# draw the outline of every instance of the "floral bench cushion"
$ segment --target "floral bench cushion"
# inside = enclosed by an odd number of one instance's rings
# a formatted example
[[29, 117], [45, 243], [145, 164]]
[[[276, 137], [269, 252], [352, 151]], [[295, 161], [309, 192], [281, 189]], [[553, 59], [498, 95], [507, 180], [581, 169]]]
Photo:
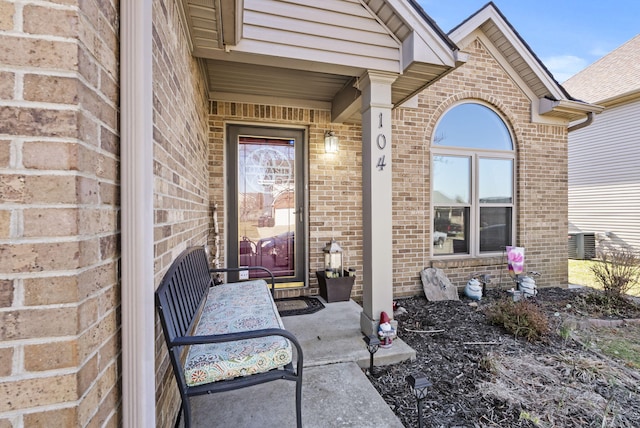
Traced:
[[[185, 364], [185, 376], [187, 385], [194, 386], [211, 382], [264, 372], [284, 366], [292, 361], [292, 348], [290, 342], [280, 335], [261, 338], [221, 343], [190, 346]], [[211, 287], [194, 335], [214, 335], [272, 328], [284, 328], [267, 284], [263, 279], [239, 283], [225, 284]]]

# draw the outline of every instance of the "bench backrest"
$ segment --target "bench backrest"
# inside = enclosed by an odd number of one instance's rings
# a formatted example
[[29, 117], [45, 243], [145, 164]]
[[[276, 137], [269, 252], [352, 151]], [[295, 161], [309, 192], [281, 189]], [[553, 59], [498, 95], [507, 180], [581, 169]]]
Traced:
[[192, 329], [195, 317], [206, 293], [213, 284], [204, 247], [190, 247], [183, 251], [171, 265], [155, 293], [155, 299], [167, 344], [171, 348], [173, 340], [177, 337], [185, 336]]

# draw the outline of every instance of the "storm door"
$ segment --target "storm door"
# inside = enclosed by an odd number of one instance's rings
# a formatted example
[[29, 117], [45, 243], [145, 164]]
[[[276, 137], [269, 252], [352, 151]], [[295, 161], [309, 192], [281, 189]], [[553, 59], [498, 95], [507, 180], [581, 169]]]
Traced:
[[[227, 152], [227, 176], [229, 181], [227, 211], [229, 230], [227, 237], [227, 263], [228, 267], [263, 266], [271, 270], [276, 278], [277, 287], [301, 287], [305, 285], [306, 259], [305, 253], [306, 245], [305, 151], [304, 130], [230, 125], [228, 129]], [[260, 271], [251, 270], [240, 274], [240, 279], [264, 276]]]

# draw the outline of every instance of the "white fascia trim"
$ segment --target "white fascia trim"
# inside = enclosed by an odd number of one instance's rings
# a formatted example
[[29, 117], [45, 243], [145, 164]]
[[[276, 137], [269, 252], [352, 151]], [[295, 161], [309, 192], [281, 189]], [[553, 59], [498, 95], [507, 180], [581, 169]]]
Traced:
[[153, 87], [152, 36], [152, 0], [138, 0], [120, 2], [121, 24], [120, 43], [121, 131], [121, 255], [122, 363], [123, 367], [122, 386], [123, 424], [125, 428], [151, 428], [156, 426], [155, 415], [155, 329], [153, 235], [153, 150], [152, 95]]
[[580, 102], [576, 101], [564, 100], [559, 101], [543, 98], [539, 100], [539, 113], [544, 114], [552, 112], [558, 112], [575, 115], [585, 115], [588, 113], [593, 113], [600, 114], [604, 109], [604, 107], [597, 105]]
[[[412, 35], [414, 40], [412, 42], [414, 49], [414, 57], [424, 45], [431, 51], [439, 61], [438, 65], [444, 65], [452, 67], [456, 67], [456, 56], [455, 51], [450, 48], [427, 22], [418, 13], [409, 3], [403, 0], [387, 0], [387, 2], [413, 31]], [[408, 39], [403, 44], [403, 57], [402, 62], [403, 70], [412, 63], [404, 59], [405, 45]]]
[[206, 7], [215, 9], [218, 22], [218, 45], [220, 48], [229, 49], [236, 45], [242, 38], [243, 32], [244, 4], [244, 0], [215, 0], [215, 4]]
[[469, 19], [448, 36], [456, 43], [481, 27], [486, 21], [491, 20], [505, 36], [514, 47], [518, 53], [534, 72], [553, 96], [557, 99], [566, 99], [566, 95], [562, 91], [559, 86], [541, 65], [529, 50], [515, 34], [510, 27], [502, 18], [492, 5], [489, 5]]
[[193, 52], [194, 47], [191, 32], [191, 27], [189, 23], [190, 19], [187, 15], [185, 8], [186, 6], [184, 1], [177, 1], [177, 7], [179, 18], [182, 24], [184, 29], [187, 33], [186, 38], [189, 48], [189, 52]]
[[598, 101], [597, 104], [608, 108], [627, 103], [635, 101], [640, 99], [640, 89], [636, 89], [631, 91]]
[[[402, 63], [403, 73], [414, 62], [448, 66], [452, 68], [456, 66], [457, 60], [456, 62], [457, 56], [451, 51], [450, 58], [446, 58], [444, 59], [429, 45], [425, 41], [418, 33], [414, 31], [406, 38], [402, 44]], [[449, 60], [452, 62], [447, 62]]]
[[236, 43], [243, 38], [244, 20], [244, 0], [236, 0], [236, 14], [235, 31]]

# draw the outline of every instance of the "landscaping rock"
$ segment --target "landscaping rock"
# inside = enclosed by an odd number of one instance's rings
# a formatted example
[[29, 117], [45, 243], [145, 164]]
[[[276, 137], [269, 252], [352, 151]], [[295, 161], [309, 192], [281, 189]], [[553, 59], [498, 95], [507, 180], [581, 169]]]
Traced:
[[425, 268], [420, 274], [426, 298], [430, 301], [459, 300], [457, 287], [453, 286], [443, 271], [437, 268]]

